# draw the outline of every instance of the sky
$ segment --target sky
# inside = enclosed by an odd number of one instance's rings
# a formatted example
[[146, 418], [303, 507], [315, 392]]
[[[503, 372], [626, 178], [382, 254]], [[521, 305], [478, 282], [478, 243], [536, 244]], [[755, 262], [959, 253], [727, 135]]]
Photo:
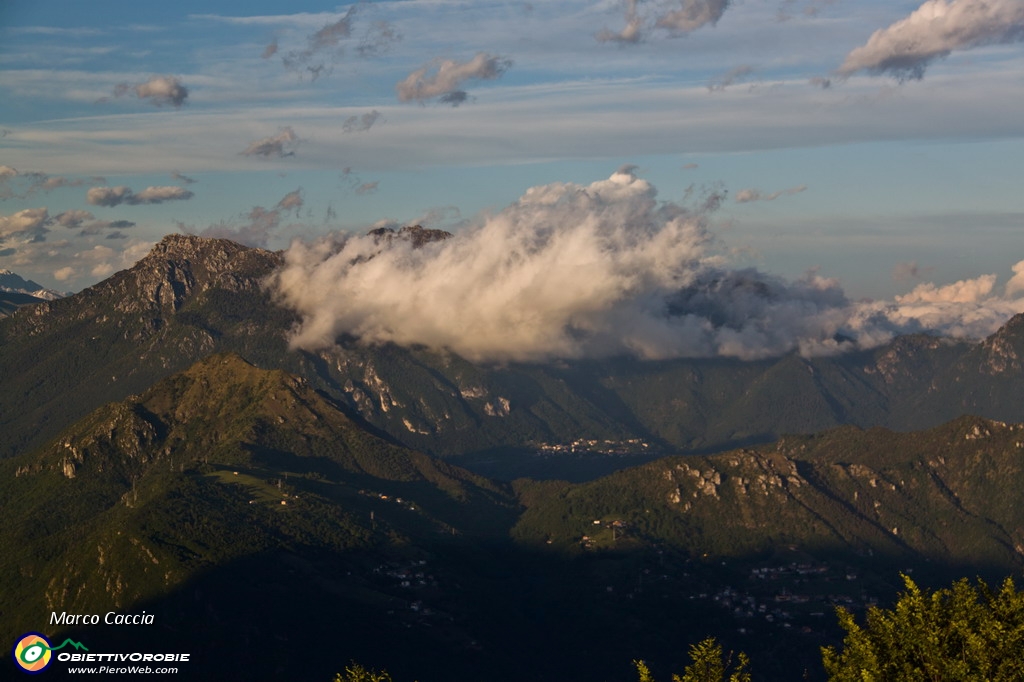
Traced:
[[[732, 273], [750, 270], [786, 283], [787, 291], [825, 279], [847, 301], [895, 301], [916, 291], [977, 292], [972, 302], [1020, 295], [1014, 265], [1024, 259], [1024, 4], [1019, 0], [532, 0], [408, 0], [341, 4], [298, 2], [4, 0], [0, 5], [0, 266], [57, 290], [78, 291], [137, 261], [163, 235], [174, 231], [232, 238], [254, 246], [285, 250], [362, 234], [374, 226], [418, 224], [481, 237], [513, 216], [536, 229], [530, 196], [632, 187], [615, 195], [653, 216], [645, 228], [659, 233], [675, 219], [655, 216], [658, 206], [699, 218], [700, 260]], [[599, 201], [580, 210], [591, 216], [609, 209]], [[553, 212], [550, 218], [573, 223], [572, 213]], [[556, 338], [539, 355], [561, 352]], [[656, 343], [649, 356], [673, 354]], [[607, 341], [608, 352], [633, 341]]]

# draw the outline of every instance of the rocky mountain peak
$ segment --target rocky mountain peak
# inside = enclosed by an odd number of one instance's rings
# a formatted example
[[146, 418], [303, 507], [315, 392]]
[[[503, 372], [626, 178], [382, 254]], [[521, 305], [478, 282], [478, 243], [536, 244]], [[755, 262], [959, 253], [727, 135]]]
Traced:
[[168, 234], [156, 244], [150, 253], [128, 270], [121, 272], [94, 288], [108, 288], [120, 298], [116, 305], [118, 309], [127, 312], [154, 309], [177, 311], [194, 294], [213, 288], [220, 288], [235, 292], [258, 289], [265, 277], [282, 264], [281, 255], [264, 250], [252, 248], [224, 239], [214, 239], [182, 234]]

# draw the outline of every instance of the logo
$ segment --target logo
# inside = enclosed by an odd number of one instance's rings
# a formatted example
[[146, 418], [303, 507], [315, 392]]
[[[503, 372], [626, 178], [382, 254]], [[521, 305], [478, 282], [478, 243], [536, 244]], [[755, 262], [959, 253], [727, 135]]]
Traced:
[[49, 640], [42, 633], [31, 632], [22, 636], [16, 643], [12, 651], [12, 655], [17, 666], [26, 673], [33, 674], [38, 674], [48, 667], [53, 657], [52, 652], [70, 644], [77, 649], [88, 650], [82, 643], [67, 639], [58, 647], [51, 647]]

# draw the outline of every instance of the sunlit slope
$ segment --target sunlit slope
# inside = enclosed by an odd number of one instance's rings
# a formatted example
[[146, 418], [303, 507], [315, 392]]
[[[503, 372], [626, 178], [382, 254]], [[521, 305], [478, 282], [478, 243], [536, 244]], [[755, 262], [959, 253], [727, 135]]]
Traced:
[[[592, 536], [591, 541], [612, 546], [621, 538], [682, 548], [694, 556], [748, 556], [790, 544], [822, 556], [832, 555], [901, 562], [933, 561], [937, 564], [1016, 571], [1024, 564], [1024, 506], [1020, 505], [1024, 474], [1024, 427], [966, 416], [932, 430], [910, 433], [844, 427], [813, 436], [787, 436], [774, 445], [733, 451], [710, 457], [666, 458], [585, 484], [556, 486], [539, 493], [534, 483], [520, 483], [527, 508], [513, 534], [523, 541], [571, 549], [580, 546], [582, 535]], [[609, 523], [620, 520], [627, 529], [614, 538]]]

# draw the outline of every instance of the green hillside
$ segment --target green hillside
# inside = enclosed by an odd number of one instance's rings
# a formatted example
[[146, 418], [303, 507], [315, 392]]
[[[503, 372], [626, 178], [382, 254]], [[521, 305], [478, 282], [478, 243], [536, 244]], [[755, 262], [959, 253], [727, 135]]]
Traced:
[[[811, 436], [788, 436], [769, 447], [743, 449], [708, 457], [666, 458], [582, 485], [565, 486], [555, 494], [534, 494], [535, 482], [519, 484], [528, 507], [513, 532], [519, 540], [576, 549], [582, 535], [593, 535], [593, 543], [607, 545], [608, 521], [617, 520], [630, 530], [619, 537], [683, 548], [693, 556], [750, 556], [788, 545], [822, 556], [868, 557], [893, 563], [924, 560], [954, 566], [983, 566], [1001, 571], [1018, 571], [1024, 564], [1024, 512], [1017, 503], [1024, 481], [1024, 427], [967, 416], [925, 432], [899, 433], [877, 428], [866, 431], [847, 426]], [[595, 520], [602, 520], [601, 533], [594, 534]]]
[[[87, 613], [148, 609], [159, 614], [162, 635], [181, 637], [191, 632], [185, 625], [197, 617], [195, 600], [181, 597], [210, 589], [231, 573], [230, 588], [218, 587], [224, 619], [236, 620], [225, 611], [244, 608], [253, 594], [261, 594], [270, 614], [308, 599], [366, 611], [379, 623], [388, 609], [409, 611], [410, 596], [374, 571], [386, 566], [417, 566], [431, 544], [503, 536], [517, 508], [509, 491], [482, 478], [394, 444], [365, 430], [299, 378], [277, 370], [260, 370], [233, 354], [219, 354], [163, 381], [138, 396], [97, 409], [38, 452], [0, 462], [0, 491], [6, 522], [0, 534], [0, 601], [4, 638], [45, 627], [52, 612]], [[118, 633], [87, 631], [79, 635], [108, 640]]]
[[[309, 642], [304, 670], [326, 680], [341, 660], [359, 660], [420, 682], [545, 679], [585, 674], [587, 679], [629, 679], [632, 659], [651, 660], [655, 670], [683, 669], [687, 644], [710, 635], [760, 661], [757, 680], [820, 675], [819, 645], [836, 643], [841, 633], [830, 615], [837, 604], [857, 613], [896, 594], [900, 571], [912, 570], [926, 585], [961, 575], [1001, 576], [1021, 571], [1024, 525], [1017, 499], [1024, 480], [1024, 427], [969, 417], [916, 434], [848, 427], [705, 457], [667, 457], [586, 483], [520, 480], [511, 485], [494, 482], [398, 444], [298, 375], [258, 367], [229, 352], [213, 355], [129, 398], [94, 410], [36, 451], [0, 462], [0, 494], [7, 523], [0, 530], [0, 607], [7, 639], [32, 629], [77, 638], [102, 648], [173, 646], [202, 660], [194, 680], [245, 672], [250, 679], [280, 679], [292, 670], [291, 643]], [[47, 627], [51, 613], [105, 613], [109, 611], [155, 614], [152, 628]]]

